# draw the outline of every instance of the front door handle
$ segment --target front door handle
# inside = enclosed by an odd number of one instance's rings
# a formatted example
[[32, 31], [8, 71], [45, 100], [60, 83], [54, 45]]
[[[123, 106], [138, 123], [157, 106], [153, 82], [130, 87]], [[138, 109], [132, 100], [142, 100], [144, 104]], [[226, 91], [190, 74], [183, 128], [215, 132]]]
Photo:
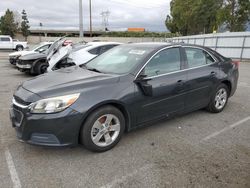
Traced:
[[178, 85], [182, 85], [186, 82], [183, 80], [178, 80], [177, 83]]

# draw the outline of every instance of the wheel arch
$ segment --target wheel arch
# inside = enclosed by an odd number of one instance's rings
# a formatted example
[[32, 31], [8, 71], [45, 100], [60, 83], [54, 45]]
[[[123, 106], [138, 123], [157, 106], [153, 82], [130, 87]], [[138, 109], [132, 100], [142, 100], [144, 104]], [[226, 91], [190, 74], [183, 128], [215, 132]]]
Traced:
[[108, 101], [102, 102], [94, 106], [87, 111], [83, 119], [82, 124], [79, 130], [78, 139], [79, 142], [80, 140], [80, 136], [82, 127], [83, 127], [86, 120], [92, 112], [98, 109], [99, 108], [106, 106], [112, 106], [120, 110], [124, 116], [125, 120], [125, 132], [129, 131], [130, 127], [131, 118], [129, 113], [127, 109], [124, 104], [118, 101], [114, 100], [110, 100]]
[[20, 47], [23, 49], [24, 49], [24, 46], [22, 44], [18, 44], [15, 46], [15, 50], [19, 49], [17, 48]]
[[38, 62], [39, 63], [45, 63], [46, 62], [46, 58], [39, 58], [35, 60], [34, 61], [32, 64], [32, 70], [31, 68], [32, 72], [32, 73], [36, 73], [35, 68]]
[[229, 90], [229, 97], [231, 95], [232, 87], [232, 83], [228, 80], [223, 80], [221, 83], [225, 84], [228, 88]]

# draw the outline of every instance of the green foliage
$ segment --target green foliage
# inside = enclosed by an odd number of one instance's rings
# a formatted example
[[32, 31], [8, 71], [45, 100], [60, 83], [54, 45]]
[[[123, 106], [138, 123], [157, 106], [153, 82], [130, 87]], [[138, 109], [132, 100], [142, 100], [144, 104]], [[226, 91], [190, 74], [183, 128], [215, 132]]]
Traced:
[[105, 37], [107, 36], [108, 37], [147, 37], [164, 38], [169, 38], [179, 36], [179, 34], [170, 33], [166, 33], [150, 32], [130, 32], [124, 31], [126, 32], [106, 32], [101, 35]]
[[233, 32], [240, 31], [245, 31], [247, 23], [250, 19], [250, 1], [248, 0], [224, 0], [221, 9], [218, 10], [217, 18], [218, 20], [218, 24], [225, 24], [227, 29], [228, 29]]
[[14, 37], [16, 32], [18, 29], [18, 25], [14, 20], [14, 16], [13, 12], [8, 9], [7, 9], [4, 16], [1, 16], [0, 21], [0, 26], [1, 34], [6, 35], [11, 35], [9, 36]]
[[210, 33], [217, 29], [220, 25], [225, 24], [227, 28], [231, 31], [244, 31], [246, 24], [250, 19], [250, 0], [184, 0], [172, 0], [170, 4], [171, 10], [170, 8], [171, 14], [167, 15], [165, 23], [167, 28], [172, 32], [175, 33], [179, 32], [183, 35], [188, 35], [204, 33]]
[[22, 13], [22, 18], [21, 27], [21, 31], [24, 37], [27, 38], [27, 36], [28, 36], [30, 32], [29, 31], [30, 25], [29, 27], [29, 22], [27, 16], [27, 14], [25, 10], [23, 10]]

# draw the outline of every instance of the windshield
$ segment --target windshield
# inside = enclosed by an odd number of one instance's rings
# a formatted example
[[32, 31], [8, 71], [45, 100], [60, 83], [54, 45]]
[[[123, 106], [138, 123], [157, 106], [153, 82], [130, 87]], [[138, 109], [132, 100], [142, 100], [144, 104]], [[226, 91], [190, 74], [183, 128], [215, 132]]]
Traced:
[[31, 47], [30, 50], [35, 50], [44, 44], [42, 43], [38, 43], [40, 44], [37, 44]]
[[92, 60], [84, 66], [88, 69], [93, 70], [98, 70], [98, 72], [109, 73], [120, 74], [124, 74], [129, 72], [143, 60], [153, 49], [152, 47], [133, 46], [131, 45], [123, 45], [116, 47], [99, 56]]

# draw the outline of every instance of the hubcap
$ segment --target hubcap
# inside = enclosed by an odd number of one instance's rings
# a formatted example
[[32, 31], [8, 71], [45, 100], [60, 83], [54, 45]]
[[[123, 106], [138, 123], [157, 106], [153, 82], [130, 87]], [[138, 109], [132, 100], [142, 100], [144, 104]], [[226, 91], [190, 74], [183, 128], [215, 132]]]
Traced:
[[42, 74], [46, 72], [47, 66], [45, 65], [44, 64], [41, 68], [41, 72]]
[[219, 110], [221, 110], [225, 105], [227, 101], [227, 93], [226, 89], [222, 88], [216, 93], [215, 102], [215, 107]]
[[105, 114], [97, 119], [94, 123], [94, 124], [91, 130], [91, 138], [94, 144], [101, 147], [105, 147], [112, 144], [117, 138], [120, 132], [120, 123], [119, 118], [112, 114]]

